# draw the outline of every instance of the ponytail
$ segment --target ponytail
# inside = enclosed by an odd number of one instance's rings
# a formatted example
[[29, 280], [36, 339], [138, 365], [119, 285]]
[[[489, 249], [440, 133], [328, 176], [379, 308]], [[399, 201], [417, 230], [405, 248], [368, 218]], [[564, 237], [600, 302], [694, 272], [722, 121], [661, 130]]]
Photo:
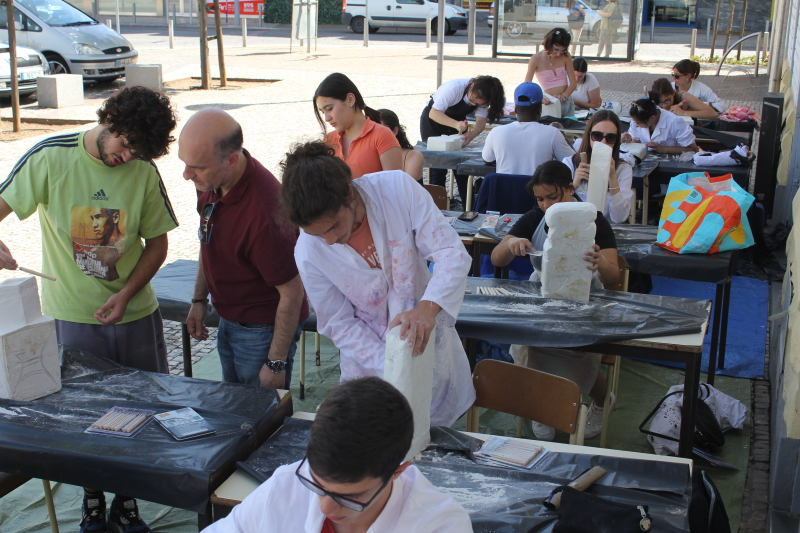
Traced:
[[399, 128], [395, 135], [400, 145], [401, 149], [408, 150], [414, 149], [407, 137], [406, 128], [399, 123], [399, 119], [395, 113], [388, 109], [381, 109], [377, 111], [380, 113], [380, 122], [394, 132], [394, 128]]
[[658, 107], [654, 101], [650, 98], [642, 98], [635, 101], [631, 106], [629, 113], [631, 117], [641, 122], [647, 122], [649, 119], [658, 114]]
[[676, 63], [673, 68], [683, 75], [690, 74], [692, 79], [696, 79], [699, 75], [700, 71], [700, 65], [698, 62], [687, 59], [685, 59]]
[[382, 123], [381, 122], [381, 116], [380, 112], [369, 107], [365, 105], [362, 109], [367, 118], [378, 124]]

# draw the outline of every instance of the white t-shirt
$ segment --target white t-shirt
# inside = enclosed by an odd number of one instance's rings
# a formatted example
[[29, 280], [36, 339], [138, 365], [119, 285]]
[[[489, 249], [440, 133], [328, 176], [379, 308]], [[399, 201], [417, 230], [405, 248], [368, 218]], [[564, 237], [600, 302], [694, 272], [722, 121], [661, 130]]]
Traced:
[[577, 87], [571, 96], [575, 99], [585, 102], [589, 102], [589, 91], [600, 88], [599, 83], [594, 75], [587, 72], [583, 83], [578, 83]]
[[[320, 498], [302, 484], [295, 474], [299, 462], [279, 467], [271, 477], [234, 508], [228, 516], [210, 525], [203, 533], [320, 533], [325, 517], [320, 508]], [[384, 508], [370, 528], [369, 532], [392, 533], [467, 533], [473, 531], [468, 513], [451, 497], [437, 490], [413, 464], [407, 468], [392, 484], [392, 492]], [[301, 474], [308, 478], [310, 474], [307, 462], [301, 470]]]
[[[612, 195], [610, 191], [607, 193], [606, 204], [603, 211], [604, 216], [612, 223], [617, 224], [623, 223], [628, 220], [630, 213], [630, 206], [633, 199], [634, 193], [632, 189], [632, 167], [622, 160], [616, 167], [616, 173], [620, 189], [620, 193]], [[571, 157], [567, 157], [561, 161], [568, 166], [574, 178], [575, 170]], [[586, 201], [587, 196], [586, 192], [576, 191], [582, 201]]]
[[[433, 109], [444, 112], [450, 107], [458, 103], [462, 100], [467, 103], [470, 103], [465, 91], [471, 79], [455, 79], [443, 83], [433, 95]], [[475, 116], [485, 118], [488, 116], [488, 106], [478, 106], [475, 110]]]
[[695, 136], [691, 126], [680, 117], [669, 111], [661, 109], [659, 119], [651, 135], [648, 127], [640, 128], [632, 121], [628, 132], [633, 140], [633, 142], [643, 143], [656, 142], [664, 146], [672, 147], [676, 146], [687, 147], [695, 142]]
[[[717, 111], [721, 113], [727, 109], [725, 101], [720, 98], [705, 84], [696, 80], [692, 80], [691, 86], [687, 92], [696, 97], [703, 102], [709, 104]], [[677, 86], [675, 86], [677, 91]]]
[[575, 154], [565, 139], [563, 134], [556, 128], [536, 122], [517, 122], [494, 128], [489, 132], [481, 155], [486, 162], [496, 162], [496, 172], [504, 174], [532, 175], [539, 165], [550, 160], [559, 160]]

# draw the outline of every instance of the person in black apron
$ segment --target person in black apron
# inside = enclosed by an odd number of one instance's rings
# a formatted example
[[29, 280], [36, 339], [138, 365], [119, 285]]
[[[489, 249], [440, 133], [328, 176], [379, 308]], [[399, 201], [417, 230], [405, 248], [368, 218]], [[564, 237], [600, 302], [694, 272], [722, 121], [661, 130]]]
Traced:
[[[559, 161], [550, 161], [540, 165], [526, 186], [527, 193], [537, 200], [538, 206], [522, 216], [492, 253], [491, 259], [494, 266], [504, 267], [515, 257], [526, 256], [529, 251], [543, 250], [548, 233], [544, 214], [551, 205], [562, 202], [581, 201], [576, 194], [572, 181], [572, 173], [566, 165]], [[586, 439], [600, 434], [602, 428], [603, 408], [607, 385], [602, 373], [598, 372], [600, 356], [556, 349], [511, 345], [510, 353], [516, 364], [564, 377], [576, 383], [582, 392], [594, 399], [587, 418]], [[596, 228], [594, 251], [585, 253], [585, 259], [594, 271], [593, 288], [602, 288], [602, 283], [613, 284], [618, 281], [619, 271], [614, 233], [607, 219], [598, 211], [595, 222]], [[534, 421], [533, 430], [538, 440], [553, 440], [555, 429]], [[537, 282], [540, 274], [535, 270], [530, 279]], [[612, 393], [612, 406], [615, 399]]]
[[[494, 123], [502, 116], [505, 103], [505, 95], [501, 82], [496, 78], [489, 76], [480, 76], [469, 80], [458, 79], [445, 82], [431, 98], [420, 118], [420, 130], [422, 142], [427, 142], [428, 138], [446, 135], [464, 134], [464, 148], [484, 129], [487, 120]], [[446, 186], [447, 169], [429, 168], [429, 184]], [[466, 206], [467, 175], [456, 174], [456, 179], [462, 204]], [[466, 117], [476, 112], [475, 128], [471, 131], [467, 131]], [[445, 101], [449, 106], [443, 111], [434, 108], [435, 102]], [[435, 117], [430, 117], [433, 109]]]

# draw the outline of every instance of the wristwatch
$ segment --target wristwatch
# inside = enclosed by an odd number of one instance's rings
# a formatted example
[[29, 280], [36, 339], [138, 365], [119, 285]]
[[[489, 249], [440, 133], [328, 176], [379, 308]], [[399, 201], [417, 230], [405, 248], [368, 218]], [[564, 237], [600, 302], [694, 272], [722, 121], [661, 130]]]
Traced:
[[198, 303], [202, 303], [208, 306], [209, 300], [208, 298], [204, 298], [202, 299], [191, 299], [191, 303], [193, 304]]
[[274, 373], [279, 373], [284, 371], [286, 366], [286, 361], [280, 360], [267, 360], [266, 364], [269, 369]]

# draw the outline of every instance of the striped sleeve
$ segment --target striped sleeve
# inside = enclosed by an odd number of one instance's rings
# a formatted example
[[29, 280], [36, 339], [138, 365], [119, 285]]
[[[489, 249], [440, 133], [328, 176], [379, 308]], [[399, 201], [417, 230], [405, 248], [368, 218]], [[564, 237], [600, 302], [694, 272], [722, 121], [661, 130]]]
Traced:
[[146, 194], [142, 208], [142, 216], [139, 228], [139, 233], [142, 238], [149, 239], [165, 234], [179, 225], [160, 174], [154, 163], [150, 163]]

